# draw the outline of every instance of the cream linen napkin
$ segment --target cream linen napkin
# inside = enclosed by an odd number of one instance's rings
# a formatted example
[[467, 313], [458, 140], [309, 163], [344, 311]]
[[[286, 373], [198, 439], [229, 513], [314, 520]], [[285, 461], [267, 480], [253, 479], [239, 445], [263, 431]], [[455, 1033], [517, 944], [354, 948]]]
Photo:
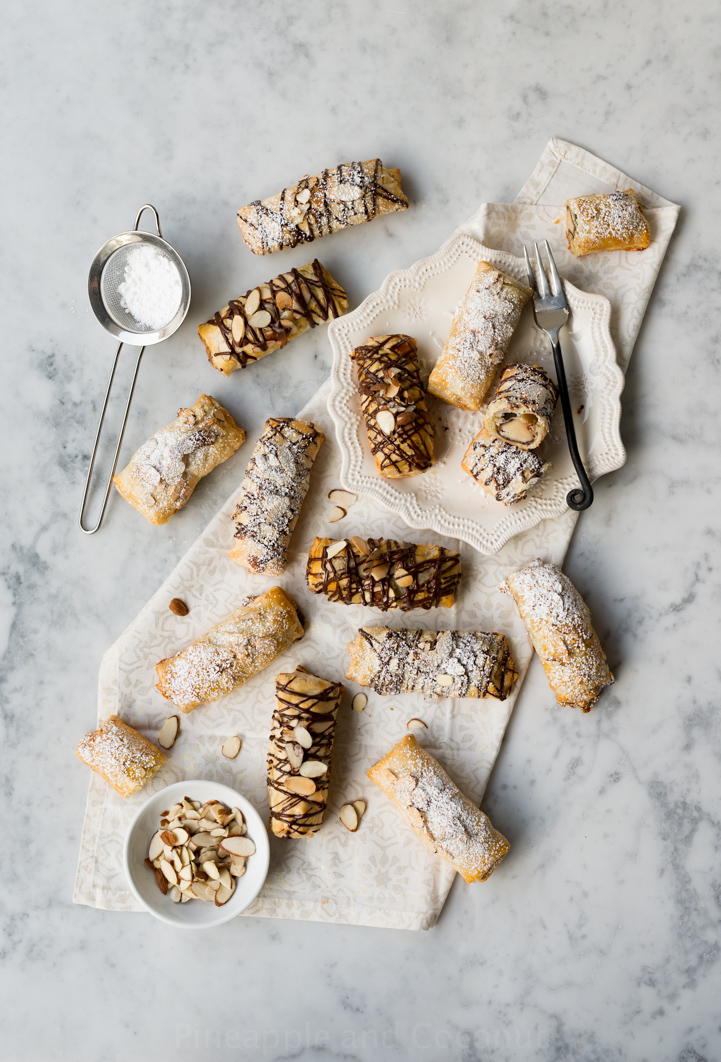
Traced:
[[[244, 914], [359, 924], [393, 928], [427, 929], [436, 922], [455, 874], [445, 862], [431, 855], [364, 774], [405, 733], [408, 719], [419, 716], [430, 726], [422, 740], [470, 798], [480, 802], [531, 655], [531, 645], [510, 598], [497, 592], [508, 571], [539, 555], [561, 563], [578, 515], [570, 512], [546, 521], [510, 541], [497, 555], [483, 558], [462, 543], [464, 575], [455, 608], [385, 616], [365, 607], [332, 604], [307, 592], [304, 577], [307, 548], [314, 535], [355, 534], [435, 541], [440, 536], [414, 531], [361, 497], [340, 528], [327, 525], [328, 490], [339, 486], [340, 461], [328, 412], [326, 383], [298, 416], [318, 423], [328, 436], [313, 473], [311, 490], [294, 536], [289, 570], [277, 580], [253, 577], [227, 559], [237, 489], [151, 600], [103, 658], [99, 679], [98, 720], [115, 713], [153, 739], [173, 708], [154, 688], [154, 664], [172, 654], [229, 614], [247, 593], [258, 593], [277, 582], [293, 595], [308, 619], [306, 636], [269, 668], [223, 700], [181, 716], [181, 731], [167, 765], [139, 795], [124, 801], [96, 775], [91, 776], [74, 896], [75, 902], [115, 911], [140, 910], [124, 879], [121, 856], [127, 824], [151, 792], [186, 777], [212, 778], [243, 791], [263, 814], [266, 807], [265, 764], [276, 674], [300, 664], [331, 680], [343, 680], [347, 661], [345, 646], [360, 625], [385, 622], [392, 626], [466, 628], [504, 631], [510, 636], [521, 677], [506, 702], [462, 700], [428, 701], [414, 697], [381, 698], [371, 692], [365, 713], [350, 710], [351, 687], [340, 713], [333, 756], [333, 778], [326, 821], [314, 839], [291, 841], [271, 840], [271, 867], [264, 890]], [[548, 236], [561, 272], [580, 287], [605, 294], [613, 302], [612, 326], [622, 368], [626, 367], [650, 293], [678, 216], [678, 208], [578, 147], [552, 139], [515, 204], [484, 204], [461, 229], [490, 245], [520, 254], [523, 242]], [[561, 207], [570, 195], [634, 187], [649, 216], [654, 241], [644, 253], [597, 254], [576, 261], [566, 252]], [[360, 797], [369, 807], [357, 833], [350, 835], [337, 819], [339, 805]], [[222, 759], [220, 744], [235, 732], [243, 738], [242, 752], [234, 762]], [[168, 602], [177, 595], [190, 604], [190, 616], [180, 619], [168, 611]]]

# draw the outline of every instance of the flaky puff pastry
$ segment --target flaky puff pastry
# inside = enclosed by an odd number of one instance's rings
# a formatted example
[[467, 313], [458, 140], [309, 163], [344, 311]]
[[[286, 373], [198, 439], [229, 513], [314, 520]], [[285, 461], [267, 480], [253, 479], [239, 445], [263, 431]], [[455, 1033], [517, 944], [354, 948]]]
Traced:
[[474, 411], [479, 410], [497, 369], [503, 359], [524, 307], [531, 295], [530, 288], [486, 262], [480, 262], [473, 280], [455, 316], [442, 354], [431, 373], [428, 385], [429, 393], [453, 405]]
[[537, 448], [546, 436], [550, 428], [553, 412], [558, 396], [558, 388], [540, 365], [513, 364], [505, 367], [495, 393], [487, 407], [484, 416], [484, 428], [490, 434], [521, 449], [528, 450]]
[[255, 254], [265, 254], [306, 243], [349, 226], [369, 221], [376, 217], [408, 208], [408, 200], [401, 188], [401, 170], [385, 168], [379, 158], [366, 161], [342, 164], [313, 176], [305, 176], [294, 185], [266, 199], [254, 201], [238, 210], [238, 222], [245, 242]]
[[392, 479], [414, 477], [434, 465], [434, 432], [425, 398], [425, 389], [421, 380], [415, 339], [403, 333], [369, 338], [364, 345], [354, 349], [351, 356], [356, 365], [360, 399], [371, 451], [381, 476]]
[[614, 679], [592, 624], [589, 610], [579, 593], [565, 574], [554, 564], [539, 559], [511, 573], [507, 579], [507, 586], [516, 603], [558, 702], [588, 712], [596, 702], [603, 688], [613, 683]]
[[154, 434], [135, 454], [125, 469], [114, 477], [114, 484], [119, 493], [154, 525], [163, 525], [186, 504], [199, 480], [232, 455], [245, 442], [246, 432], [237, 425], [229, 412], [210, 396], [203, 394], [192, 407], [179, 409], [177, 419]]
[[226, 376], [281, 348], [310, 328], [314, 328], [346, 313], [348, 308], [346, 293], [317, 259], [305, 265], [292, 269], [232, 300], [208, 322], [200, 325], [198, 331], [211, 365]]
[[532, 450], [523, 449], [492, 436], [484, 428], [471, 442], [462, 460], [461, 468], [474, 478], [492, 497], [508, 506], [523, 500], [529, 491], [552, 466], [549, 462], [545, 462]]
[[254, 449], [241, 488], [241, 494], [233, 515], [235, 543], [229, 553], [231, 559], [257, 574], [278, 575], [284, 573], [287, 563], [287, 549], [309, 487], [311, 471], [318, 453], [325, 440], [325, 434], [312, 423], [290, 418], [271, 418], [266, 423], [264, 431]]
[[302, 620], [294, 601], [279, 587], [274, 587], [242, 606], [229, 617], [175, 656], [161, 660], [156, 666], [158, 680], [156, 688], [186, 714], [201, 704], [215, 701], [243, 684], [269, 664], [305, 633]]
[[510, 844], [504, 836], [494, 828], [486, 815], [461, 792], [435, 758], [420, 746], [413, 735], [407, 735], [367, 772], [368, 776], [387, 796], [406, 822], [433, 853], [447, 860], [468, 883], [487, 879], [509, 852]]
[[633, 189], [606, 194], [595, 194], [569, 199], [566, 203], [565, 223], [568, 246], [574, 256], [582, 256], [594, 252], [620, 250], [644, 250], [651, 242], [649, 225]]
[[331, 754], [339, 705], [344, 691], [343, 685], [320, 678], [299, 667], [292, 673], [279, 674], [276, 679], [276, 708], [273, 716], [268, 755], [268, 791], [271, 829], [277, 837], [308, 837], [317, 832], [323, 821], [330, 781]]
[[116, 715], [112, 715], [96, 730], [85, 735], [76, 750], [76, 757], [101, 776], [120, 796], [127, 798], [140, 790], [168, 760], [163, 752], [136, 730], [124, 722]]

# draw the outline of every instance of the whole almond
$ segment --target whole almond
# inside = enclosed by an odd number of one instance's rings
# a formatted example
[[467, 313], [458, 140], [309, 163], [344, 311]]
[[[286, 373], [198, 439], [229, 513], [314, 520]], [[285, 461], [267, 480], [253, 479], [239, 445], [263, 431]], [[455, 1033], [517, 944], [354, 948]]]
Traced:
[[189, 612], [189, 608], [183, 600], [179, 598], [173, 598], [168, 605], [171, 612], [178, 616], [186, 616]]

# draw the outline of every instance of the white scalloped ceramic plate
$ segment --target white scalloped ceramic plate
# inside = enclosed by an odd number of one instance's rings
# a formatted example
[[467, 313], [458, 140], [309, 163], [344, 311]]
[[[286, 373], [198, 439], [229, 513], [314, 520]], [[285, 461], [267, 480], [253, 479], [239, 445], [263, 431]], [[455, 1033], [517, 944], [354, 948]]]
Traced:
[[[354, 311], [332, 322], [328, 330], [334, 355], [329, 409], [335, 424], [342, 460], [341, 482], [346, 489], [371, 496], [416, 528], [431, 529], [451, 538], [464, 540], [484, 554], [496, 553], [511, 537], [567, 509], [566, 496], [578, 483], [567, 448], [562, 413], [557, 408], [550, 433], [538, 452], [554, 466], [522, 502], [510, 507], [497, 502], [461, 469], [461, 460], [470, 441], [482, 427], [483, 414], [460, 410], [429, 396], [436, 432], [436, 465], [426, 473], [406, 480], [384, 480], [377, 474], [363, 422], [350, 355], [353, 348], [375, 335], [406, 333], [417, 339], [422, 372], [427, 376], [441, 352], [456, 309], [468, 287], [479, 261], [485, 260], [518, 279], [526, 281], [525, 264], [513, 255], [486, 247], [464, 233], [451, 238], [436, 254], [394, 273]], [[619, 433], [620, 397], [624, 382], [609, 331], [610, 303], [602, 296], [584, 292], [563, 281], [572, 318], [561, 339], [578, 441], [591, 481], [621, 466], [627, 457]], [[542, 364], [555, 379], [549, 341], [535, 326], [530, 305], [524, 311], [505, 360]]]

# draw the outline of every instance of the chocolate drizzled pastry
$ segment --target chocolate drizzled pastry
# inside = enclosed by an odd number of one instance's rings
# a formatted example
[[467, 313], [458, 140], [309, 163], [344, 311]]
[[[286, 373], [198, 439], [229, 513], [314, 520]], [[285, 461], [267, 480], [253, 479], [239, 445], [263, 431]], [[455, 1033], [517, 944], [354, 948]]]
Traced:
[[420, 375], [415, 338], [402, 334], [369, 338], [366, 344], [354, 349], [351, 356], [356, 364], [361, 405], [371, 449], [379, 474], [387, 478], [406, 478], [420, 474], [434, 465], [434, 433], [425, 399], [425, 390]]
[[556, 385], [540, 365], [513, 364], [504, 368], [495, 394], [487, 407], [484, 417], [484, 426], [487, 432], [496, 437], [524, 450], [536, 449], [549, 432], [553, 412], [559, 393]]
[[384, 627], [363, 627], [348, 645], [351, 662], [346, 677], [374, 690], [382, 696], [391, 696], [403, 693], [418, 693], [430, 698], [461, 697], [476, 698], [490, 696], [503, 700], [508, 696], [517, 678], [517, 668], [511, 656], [509, 642], [504, 634], [473, 631], [442, 631], [395, 629]]
[[305, 176], [296, 184], [266, 199], [254, 201], [238, 210], [238, 222], [245, 242], [255, 254], [265, 254], [285, 248], [291, 248], [350, 226], [369, 221], [376, 217], [408, 208], [409, 203], [401, 188], [400, 169], [386, 169], [379, 158], [362, 162], [353, 162], [325, 170], [314, 176]]
[[329, 787], [331, 754], [338, 709], [344, 690], [343, 685], [320, 678], [299, 667], [295, 672], [279, 674], [276, 679], [276, 707], [272, 721], [268, 757], [268, 791], [271, 829], [277, 837], [308, 837], [317, 832], [323, 820]]
[[232, 300], [208, 322], [199, 326], [199, 335], [205, 346], [210, 363], [225, 376], [285, 346], [289, 341], [307, 330], [345, 314], [348, 308], [346, 293], [316, 258], [306, 265], [292, 269]]
[[434, 545], [424, 545], [391, 540], [369, 538], [365, 540], [356, 536], [346, 540], [339, 551], [337, 542], [328, 538], [315, 538], [309, 553], [306, 574], [308, 586], [312, 592], [325, 595], [332, 601], [348, 604], [367, 604], [384, 611], [395, 609], [406, 611], [418, 608], [451, 607], [462, 570], [459, 552]]
[[523, 449], [492, 436], [484, 429], [473, 439], [464, 456], [461, 467], [498, 501], [508, 506], [523, 500], [529, 491], [552, 466], [549, 462], [542, 461], [534, 451]]
[[228, 555], [251, 572], [278, 575], [286, 570], [287, 548], [309, 486], [311, 469], [326, 436], [312, 423], [290, 418], [271, 418], [266, 423], [264, 431], [255, 447], [246, 471], [239, 500], [233, 515], [236, 542]]

